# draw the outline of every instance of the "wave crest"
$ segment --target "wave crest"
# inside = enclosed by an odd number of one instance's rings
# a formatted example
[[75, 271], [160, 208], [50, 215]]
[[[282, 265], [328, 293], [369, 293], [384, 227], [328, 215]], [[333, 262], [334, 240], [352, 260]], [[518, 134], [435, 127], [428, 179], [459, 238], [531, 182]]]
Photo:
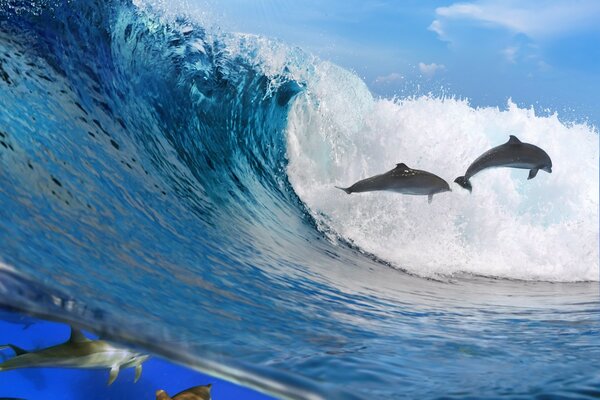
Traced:
[[[598, 280], [598, 131], [586, 124], [565, 124], [555, 115], [544, 117], [536, 115], [533, 109], [521, 109], [509, 100], [507, 109], [472, 107], [464, 100], [423, 97], [399, 100], [373, 99], [360, 79], [324, 63], [306, 91], [296, 101], [290, 113], [288, 125], [288, 174], [295, 190], [310, 209], [315, 219], [365, 250], [391, 262], [396, 266], [422, 276], [449, 275], [464, 272], [472, 274], [516, 279], [572, 282]], [[505, 142], [510, 134], [517, 135], [521, 140], [537, 144], [550, 153], [554, 166], [552, 174], [540, 173], [534, 180], [526, 181], [527, 171], [503, 169], [486, 171], [473, 178], [474, 191], [471, 195], [455, 184], [451, 185], [453, 192], [437, 196], [430, 206], [424, 198], [379, 192], [348, 196], [333, 187], [349, 185], [360, 179], [387, 171], [399, 162], [440, 175], [449, 182], [463, 173], [472, 161], [487, 149]]]

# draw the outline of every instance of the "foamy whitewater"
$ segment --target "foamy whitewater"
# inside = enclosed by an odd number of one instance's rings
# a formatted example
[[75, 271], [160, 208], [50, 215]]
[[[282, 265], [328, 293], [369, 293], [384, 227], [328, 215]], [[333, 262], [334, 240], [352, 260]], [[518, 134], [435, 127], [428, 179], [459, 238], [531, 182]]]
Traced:
[[[549, 117], [537, 117], [533, 109], [521, 109], [509, 101], [506, 109], [471, 107], [466, 100], [444, 99], [425, 97], [400, 100], [374, 99], [359, 77], [330, 64], [322, 62], [308, 88], [292, 106], [287, 131], [290, 182], [317, 221], [366, 251], [391, 262], [396, 266], [421, 276], [449, 275], [459, 272], [516, 279], [572, 282], [598, 280], [598, 219], [599, 143], [596, 129], [587, 125], [562, 123], [555, 114]], [[472, 161], [486, 150], [506, 142], [511, 134], [544, 148], [552, 158], [555, 167], [551, 175], [542, 174], [528, 182], [526, 170], [497, 169], [478, 174], [473, 180], [474, 189], [471, 195], [454, 183], [451, 187], [454, 192], [437, 195], [429, 207], [425, 197], [402, 196], [381, 192], [348, 196], [333, 186], [348, 186], [356, 181], [394, 168], [401, 161], [412, 168], [430, 171], [450, 182], [464, 173]]]
[[[510, 102], [500, 108], [475, 108], [466, 100], [429, 97], [375, 99], [357, 75], [295, 48], [257, 36], [225, 32], [206, 14], [199, 19], [128, 0], [0, 3], [0, 306], [64, 322], [284, 399], [362, 399], [567, 396], [591, 399], [600, 395], [600, 330], [598, 292], [599, 143], [597, 127], [562, 121], [557, 115], [539, 116]], [[428, 198], [380, 192], [348, 195], [336, 188], [388, 170], [401, 162], [453, 181], [485, 150], [506, 142], [511, 134], [545, 149], [553, 160], [553, 174], [540, 171], [535, 179], [527, 181], [527, 170], [489, 169], [472, 178], [473, 194], [452, 183], [453, 191]]]

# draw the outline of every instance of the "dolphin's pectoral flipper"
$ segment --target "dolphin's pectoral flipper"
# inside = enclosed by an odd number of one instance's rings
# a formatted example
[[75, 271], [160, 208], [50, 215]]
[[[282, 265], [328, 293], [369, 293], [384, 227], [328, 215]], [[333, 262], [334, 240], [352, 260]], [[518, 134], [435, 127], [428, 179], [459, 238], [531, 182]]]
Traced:
[[109, 376], [108, 385], [111, 385], [116, 379], [119, 373], [120, 369], [121, 368], [117, 365], [111, 367]]
[[21, 348], [11, 344], [3, 344], [5, 345], [0, 345], [0, 350], [5, 348], [9, 348], [13, 350], [14, 353], [18, 356], [29, 353], [29, 352]]
[[134, 383], [138, 383], [136, 382], [140, 379], [142, 372], [142, 364], [137, 364], [135, 368], [135, 374]]
[[512, 135], [510, 135], [510, 137], [507, 143], [510, 144], [520, 144], [522, 143], [516, 136]]
[[428, 204], [431, 204], [432, 203], [433, 195], [434, 194], [429, 194], [428, 197]]
[[533, 169], [531, 169], [528, 176], [528, 180], [533, 179], [537, 174], [539, 170], [540, 169], [535, 168]]

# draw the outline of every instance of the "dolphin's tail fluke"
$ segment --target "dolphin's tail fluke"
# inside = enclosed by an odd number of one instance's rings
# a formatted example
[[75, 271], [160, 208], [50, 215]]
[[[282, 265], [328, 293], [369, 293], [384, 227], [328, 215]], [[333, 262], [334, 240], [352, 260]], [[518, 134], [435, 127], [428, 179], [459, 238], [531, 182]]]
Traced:
[[[2, 344], [4, 345], [0, 345], [0, 350], [2, 350], [6, 348], [8, 348], [12, 349], [14, 353], [18, 356], [29, 353], [27, 351], [20, 348], [11, 344]], [[11, 359], [7, 361], [0, 362], [0, 372], [10, 370], [15, 368], [15, 366], [11, 364], [12, 359]]]
[[352, 192], [353, 191], [349, 188], [343, 188], [338, 186], [334, 186], [337, 188], [341, 190], [342, 190], [348, 194], [351, 194]]
[[27, 353], [29, 352], [21, 348], [11, 344], [3, 344], [1, 345], [0, 346], [0, 350], [4, 349], [5, 348], [9, 348], [13, 350], [13, 351], [17, 356], [22, 355]]
[[462, 187], [470, 192], [472, 192], [472, 186], [469, 180], [464, 176], [457, 177], [454, 181]]

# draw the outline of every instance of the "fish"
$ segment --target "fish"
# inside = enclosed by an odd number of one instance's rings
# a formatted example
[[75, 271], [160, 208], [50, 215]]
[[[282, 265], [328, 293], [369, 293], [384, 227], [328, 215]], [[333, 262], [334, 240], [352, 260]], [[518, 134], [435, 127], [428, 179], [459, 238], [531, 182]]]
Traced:
[[211, 396], [210, 392], [211, 390], [212, 384], [208, 384], [206, 385], [196, 386], [185, 390], [171, 397], [163, 390], [158, 390], [156, 393], [156, 400], [210, 400]]

